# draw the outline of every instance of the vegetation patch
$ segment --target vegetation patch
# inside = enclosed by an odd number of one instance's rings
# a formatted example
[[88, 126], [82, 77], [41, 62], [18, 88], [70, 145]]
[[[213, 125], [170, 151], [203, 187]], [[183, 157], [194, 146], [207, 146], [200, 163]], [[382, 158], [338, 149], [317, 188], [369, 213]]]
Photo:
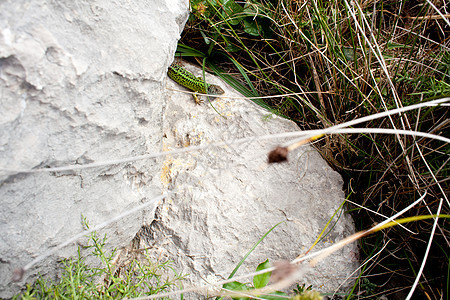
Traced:
[[[190, 0], [191, 15], [179, 45], [178, 54], [186, 59], [195, 60], [207, 70], [214, 72], [243, 94], [275, 114], [284, 116], [294, 121], [304, 130], [325, 128], [366, 116], [450, 95], [450, 22], [445, 2], [419, 1], [316, 1], [265, 0], [259, 1], [209, 0]], [[349, 198], [347, 209], [353, 216], [358, 230], [364, 230], [396, 213], [424, 195], [423, 201], [408, 211], [404, 216], [410, 217], [436, 214], [441, 198], [443, 202], [441, 214], [449, 214], [449, 170], [450, 144], [425, 137], [363, 133], [327, 135], [314, 144], [328, 162], [344, 177]], [[423, 299], [443, 299], [450, 294], [449, 267], [449, 226], [446, 220], [439, 222], [431, 243], [433, 218], [386, 229], [359, 240], [362, 262], [366, 262], [350, 298], [378, 297], [382, 295], [395, 299], [404, 299], [419, 275], [419, 283], [413, 295]], [[448, 106], [442, 105], [407, 112], [369, 121], [363, 124], [365, 128], [378, 128], [424, 132], [448, 137], [450, 124]], [[430, 242], [430, 252], [425, 259], [425, 251]], [[427, 259], [422, 273], [418, 275], [424, 260]]]
[[[104, 248], [107, 241], [106, 236], [102, 238], [94, 231], [90, 237], [90, 244], [86, 247], [92, 250], [89, 256], [96, 258], [99, 267], [93, 267], [92, 263], [86, 264], [87, 257], [83, 256], [79, 246], [77, 258], [70, 258], [62, 262], [62, 273], [58, 282], [48, 281], [41, 275], [33, 285], [28, 285], [26, 291], [22, 294], [16, 296], [12, 299], [123, 299], [147, 296], [169, 291], [176, 288], [180, 289], [186, 275], [178, 274], [172, 267], [170, 261], [160, 262], [153, 262], [145, 252], [140, 255], [123, 260], [118, 257], [116, 249], [108, 254]], [[83, 223], [87, 226], [85, 219]]]

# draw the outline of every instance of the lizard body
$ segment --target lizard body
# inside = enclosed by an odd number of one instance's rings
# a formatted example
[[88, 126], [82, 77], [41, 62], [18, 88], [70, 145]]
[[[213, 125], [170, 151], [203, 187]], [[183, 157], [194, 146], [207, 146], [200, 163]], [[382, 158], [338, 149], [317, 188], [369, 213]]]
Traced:
[[[198, 92], [206, 94], [217, 95], [225, 93], [220, 86], [206, 83], [207, 90], [205, 90], [205, 81], [199, 77], [195, 77], [192, 73], [183, 68], [177, 64], [172, 64], [168, 70], [168, 76], [173, 80], [179, 84], [195, 92]], [[196, 94], [193, 94], [194, 99], [197, 104], [201, 103]]]

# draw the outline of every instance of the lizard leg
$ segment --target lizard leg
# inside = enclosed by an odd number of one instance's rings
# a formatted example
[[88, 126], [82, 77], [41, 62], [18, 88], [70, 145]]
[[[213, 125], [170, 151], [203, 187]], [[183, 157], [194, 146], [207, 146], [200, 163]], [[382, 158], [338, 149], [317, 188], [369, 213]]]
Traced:
[[193, 95], [192, 95], [197, 105], [198, 103], [199, 105], [204, 101], [200, 99], [199, 99], [196, 91]]

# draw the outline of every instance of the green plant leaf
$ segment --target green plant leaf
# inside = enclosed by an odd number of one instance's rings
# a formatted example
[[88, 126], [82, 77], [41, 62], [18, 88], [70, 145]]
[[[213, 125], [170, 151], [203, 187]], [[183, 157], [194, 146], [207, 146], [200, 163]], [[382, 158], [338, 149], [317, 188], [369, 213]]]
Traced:
[[[249, 291], [250, 289], [249, 287], [242, 283], [236, 281], [232, 281], [234, 282], [227, 283], [223, 285], [223, 288], [228, 290], [237, 291]], [[232, 297], [232, 299], [236, 300], [240, 300], [249, 299], [248, 297]]]
[[354, 61], [355, 59], [355, 53], [353, 49], [353, 48], [348, 47], [344, 47], [343, 46], [342, 51], [345, 57], [348, 61]]
[[[268, 273], [261, 274], [254, 276], [253, 280], [253, 284], [255, 288], [255, 289], [259, 289], [265, 287], [268, 283], [270, 279], [271, 273], [272, 272], [266, 272]], [[266, 269], [270, 267], [270, 264], [268, 259], [267, 258], [264, 262], [260, 263], [256, 269], [256, 271], [260, 271]]]
[[258, 298], [270, 300], [275, 300], [286, 299], [287, 296], [288, 298], [288, 294], [285, 293], [280, 291], [275, 291], [277, 292], [273, 292], [267, 295], [259, 296]]
[[223, 288], [235, 291], [240, 291], [249, 290], [249, 288], [243, 283], [241, 283], [237, 281], [232, 281], [234, 282], [230, 282], [223, 285]]
[[244, 31], [249, 34], [255, 36], [259, 36], [260, 34], [256, 21], [251, 20], [250, 22], [248, 19], [244, 19]]
[[235, 25], [239, 24], [243, 17], [237, 17], [236, 14], [238, 14], [242, 12], [243, 11], [243, 7], [238, 4], [233, 0], [229, 0], [224, 2], [223, 6], [222, 6], [224, 10], [224, 16], [231, 25]]
[[205, 44], [209, 45], [211, 43], [211, 39], [205, 34], [203, 30], [200, 30], [200, 34], [201, 34], [204, 40]]
[[259, 13], [259, 11], [257, 11], [254, 5], [250, 5], [249, 3], [246, 3], [244, 7], [243, 13], [247, 16], [249, 16], [253, 17]]

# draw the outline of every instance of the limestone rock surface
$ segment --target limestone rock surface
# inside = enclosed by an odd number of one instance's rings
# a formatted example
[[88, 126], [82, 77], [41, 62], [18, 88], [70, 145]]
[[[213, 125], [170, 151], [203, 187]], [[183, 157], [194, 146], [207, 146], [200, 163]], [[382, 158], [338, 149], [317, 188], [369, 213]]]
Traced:
[[[308, 145], [289, 154], [289, 161], [281, 164], [267, 164], [267, 154], [278, 144], [282, 144], [286, 140], [274, 139], [263, 139], [266, 135], [300, 130], [295, 123], [272, 115], [236, 93], [223, 82], [211, 76], [207, 81], [225, 87], [225, 96], [199, 105], [195, 104], [190, 94], [184, 94], [174, 90], [182, 89], [171, 81], [168, 82], [168, 99], [163, 122], [164, 150], [170, 150], [188, 146], [205, 147], [195, 152], [167, 156], [163, 164], [161, 179], [164, 186], [174, 193], [157, 208], [156, 221], [145, 230], [147, 236], [144, 244], [151, 245], [155, 258], [162, 257], [175, 261], [178, 270], [188, 274], [190, 282], [194, 285], [217, 282], [226, 279], [233, 269], [247, 252], [267, 231], [280, 222], [279, 226], [271, 232], [248, 258], [239, 275], [254, 271], [257, 265], [267, 259], [272, 262], [294, 259], [310, 249], [330, 219], [329, 231], [312, 250], [314, 251], [325, 248], [354, 233], [354, 227], [350, 216], [338, 209], [345, 198], [342, 188], [343, 181], [339, 174], [331, 169], [319, 154]], [[353, 284], [353, 280], [344, 281], [358, 266], [358, 253], [356, 245], [351, 244], [307, 271], [301, 278], [302, 282], [324, 292], [331, 292], [344, 289]], [[190, 68], [194, 74], [201, 77], [201, 70]], [[213, 142], [225, 142], [218, 145]]]
[[[188, 16], [187, 2], [166, 0], [144, 1], [83, 1], [16, 0], [0, 1], [0, 169], [30, 169], [82, 164], [160, 151], [163, 98], [163, 80], [176, 48], [176, 42]], [[81, 215], [85, 216], [93, 227], [161, 193], [159, 178], [160, 163], [156, 159], [138, 162], [74, 171], [28, 174], [0, 173], [0, 298], [9, 297], [34, 279], [38, 273], [54, 275], [57, 260], [76, 254], [76, 244], [71, 245], [27, 271], [23, 280], [17, 283], [11, 283], [12, 270], [23, 266], [39, 255], [82, 231]], [[142, 225], [152, 220], [154, 207], [149, 207], [146, 211], [126, 218], [110, 226], [104, 231], [109, 237], [109, 248], [127, 246]]]
[[[224, 96], [197, 106], [189, 95], [175, 90], [185, 90], [167, 78], [166, 71], [172, 60], [178, 39], [188, 15], [188, 2], [179, 0], [129, 1], [14, 0], [0, 2], [0, 246], [0, 298], [10, 297], [36, 278], [39, 273], [55, 278], [59, 260], [76, 254], [77, 244], [73, 243], [33, 266], [20, 282], [11, 282], [12, 272], [82, 231], [81, 216], [85, 216], [94, 227], [167, 191], [171, 194], [164, 201], [112, 224], [100, 232], [108, 236], [108, 249], [127, 246], [137, 233], [143, 246], [152, 245], [151, 255], [174, 260], [177, 271], [190, 274], [189, 282], [196, 285], [225, 279], [237, 263], [256, 241], [275, 224], [282, 222], [263, 242], [248, 259], [240, 272], [250, 271], [267, 258], [271, 261], [294, 258], [308, 250], [344, 199], [342, 180], [313, 149], [307, 146], [290, 154], [288, 164], [266, 165], [267, 152], [285, 140], [257, 138], [257, 136], [299, 130], [294, 123], [274, 116], [240, 97], [222, 82], [208, 75], [208, 81], [219, 84], [227, 91]], [[322, 291], [333, 291], [357, 266], [356, 245], [350, 245], [306, 273], [303, 281]], [[13, 171], [86, 164], [194, 146], [202, 149], [162, 157], [83, 169], [34, 173]], [[342, 214], [332, 229], [313, 249], [323, 248], [352, 233], [354, 229], [350, 216]], [[240, 137], [249, 139], [235, 143]]]

